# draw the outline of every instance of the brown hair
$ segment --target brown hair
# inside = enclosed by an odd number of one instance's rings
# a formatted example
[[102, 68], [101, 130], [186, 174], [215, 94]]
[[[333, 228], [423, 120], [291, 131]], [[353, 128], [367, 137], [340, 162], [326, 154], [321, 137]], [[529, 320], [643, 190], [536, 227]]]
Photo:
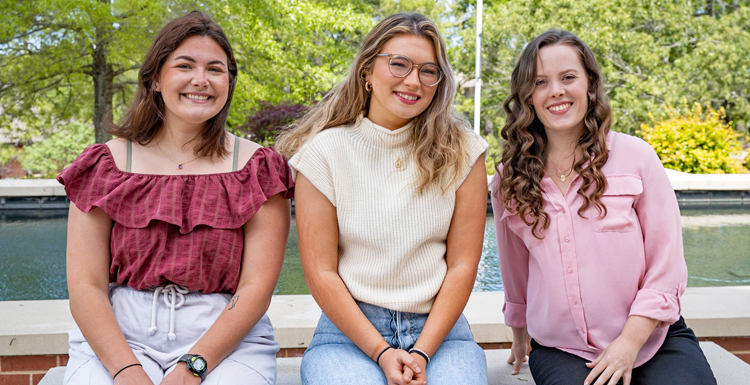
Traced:
[[318, 133], [328, 128], [355, 123], [358, 117], [369, 109], [370, 95], [365, 88], [364, 76], [372, 71], [376, 56], [387, 42], [395, 36], [405, 34], [424, 37], [432, 42], [439, 65], [445, 76], [438, 85], [434, 98], [426, 110], [413, 119], [414, 127], [411, 132], [411, 153], [418, 169], [417, 192], [422, 193], [429, 186], [435, 183], [445, 190], [458, 180], [462, 163], [468, 155], [465, 148], [467, 136], [474, 134], [467, 129], [469, 123], [453, 109], [453, 101], [456, 90], [456, 81], [447, 57], [445, 44], [435, 24], [426, 17], [417, 13], [399, 13], [387, 17], [373, 28], [365, 39], [345, 80], [329, 92], [294, 128], [281, 134], [276, 142], [276, 147], [283, 156], [290, 157], [297, 152]]
[[[584, 127], [576, 143], [577, 150], [590, 156], [576, 160], [573, 167], [584, 181], [577, 193], [585, 199], [577, 214], [584, 219], [583, 211], [592, 203], [603, 218], [608, 211], [600, 199], [606, 187], [606, 179], [601, 169], [609, 157], [605, 139], [610, 130], [612, 113], [603, 89], [603, 81], [595, 58], [589, 47], [578, 37], [567, 31], [550, 30], [533, 39], [526, 47], [512, 73], [511, 82], [511, 94], [505, 101], [503, 107], [508, 117], [500, 134], [506, 141], [503, 147], [502, 173], [496, 197], [502, 195], [504, 206], [508, 211], [518, 215], [531, 228], [535, 237], [542, 239], [542, 230], [549, 227], [549, 216], [543, 209], [543, 197], [540, 184], [544, 176], [547, 153], [547, 137], [543, 126], [529, 102], [535, 87], [538, 53], [542, 47], [563, 44], [574, 48], [579, 54], [589, 82], [588, 96], [589, 104], [584, 120]], [[593, 191], [586, 193], [593, 186]]]
[[194, 11], [170, 22], [159, 31], [148, 51], [139, 72], [138, 87], [134, 100], [118, 125], [108, 121], [108, 130], [111, 134], [146, 145], [153, 140], [163, 125], [165, 106], [161, 94], [154, 89], [154, 80], [168, 56], [177, 49], [184, 40], [192, 36], [206, 36], [212, 38], [226, 53], [228, 60], [229, 83], [227, 100], [221, 111], [207, 121], [199, 137], [193, 139], [199, 142], [195, 148], [194, 153], [199, 156], [225, 156], [228, 152], [225, 147], [225, 126], [237, 79], [237, 67], [232, 48], [223, 30], [205, 13], [198, 11]]

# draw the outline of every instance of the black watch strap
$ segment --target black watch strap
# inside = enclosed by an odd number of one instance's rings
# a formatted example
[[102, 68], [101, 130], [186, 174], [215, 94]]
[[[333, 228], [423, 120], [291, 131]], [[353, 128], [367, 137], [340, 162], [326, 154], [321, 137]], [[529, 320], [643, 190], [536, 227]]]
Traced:
[[207, 363], [205, 359], [200, 355], [188, 354], [183, 354], [177, 362], [185, 362], [188, 368], [194, 375], [200, 377], [203, 381], [207, 373]]

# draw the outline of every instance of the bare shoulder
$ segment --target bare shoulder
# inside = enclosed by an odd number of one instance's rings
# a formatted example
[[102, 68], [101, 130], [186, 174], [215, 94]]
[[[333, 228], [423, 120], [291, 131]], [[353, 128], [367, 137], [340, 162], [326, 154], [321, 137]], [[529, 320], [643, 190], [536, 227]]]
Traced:
[[123, 138], [114, 138], [107, 142], [106, 144], [118, 169], [125, 170], [127, 159], [127, 140]]
[[259, 149], [263, 147], [259, 144], [254, 142], [238, 136], [235, 136], [239, 142], [238, 165], [245, 165], [255, 153]]

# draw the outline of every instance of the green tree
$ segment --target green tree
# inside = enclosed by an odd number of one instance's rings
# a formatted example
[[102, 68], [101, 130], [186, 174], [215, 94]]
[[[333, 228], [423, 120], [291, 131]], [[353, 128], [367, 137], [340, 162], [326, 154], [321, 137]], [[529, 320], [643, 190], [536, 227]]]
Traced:
[[[750, 1], [742, 0], [729, 2], [716, 0], [699, 2], [635, 0], [518, 0], [514, 1], [492, 1], [485, 8], [482, 51], [483, 69], [482, 113], [498, 130], [504, 122], [503, 103], [509, 92], [511, 72], [526, 43], [542, 32], [552, 28], [569, 30], [583, 39], [594, 51], [606, 81], [605, 88], [614, 110], [614, 130], [635, 133], [641, 123], [650, 121], [648, 113], [664, 114], [659, 107], [664, 104], [679, 104], [683, 98], [718, 108], [724, 106], [727, 116], [740, 128], [748, 126], [750, 114]], [[474, 28], [463, 30], [463, 47], [455, 56], [459, 71], [468, 74], [474, 71]], [[473, 106], [466, 105], [467, 112], [473, 111]]]
[[229, 127], [235, 127], [245, 122], [247, 115], [259, 107], [261, 102], [276, 104], [284, 102], [309, 104], [318, 99], [343, 78], [362, 40], [373, 24], [372, 16], [373, 4], [364, 0], [351, 1], [339, 0], [217, 0], [210, 3], [211, 10], [233, 44], [240, 72], [238, 84], [229, 119]]
[[211, 14], [225, 30], [237, 52], [240, 77], [229, 123], [230, 128], [243, 122], [245, 112], [252, 110], [261, 101], [279, 102], [284, 100], [309, 102], [331, 87], [344, 72], [362, 35], [371, 25], [372, 4], [366, 1], [278, 0], [217, 0], [201, 4], [186, 0], [151, 1], [147, 0], [41, 0], [25, 1], [3, 0], [4, 19], [0, 29], [0, 105], [3, 109], [0, 126], [7, 131], [14, 127], [22, 127], [25, 131], [14, 135], [27, 137], [45, 132], [60, 124], [74, 120], [93, 123], [98, 143], [108, 139], [102, 124], [107, 114], [121, 112], [130, 101], [139, 66], [154, 35], [167, 21], [198, 7]]
[[170, 8], [175, 2], [154, 2], [146, 0], [117, 1], [101, 0], [49, 0], [23, 1], [3, 0], [4, 21], [0, 30], [0, 105], [5, 109], [0, 124], [7, 128], [14, 121], [27, 129], [25, 135], [36, 135], [68, 120], [88, 120], [94, 124], [97, 142], [109, 139], [102, 126], [104, 119], [113, 109], [115, 103], [122, 105], [130, 96], [130, 86], [134, 82], [136, 70], [149, 44], [148, 36], [172, 15]]
[[75, 159], [86, 147], [94, 142], [94, 135], [90, 125], [75, 122], [60, 126], [58, 131], [50, 134], [46, 139], [24, 148], [24, 152], [22, 156], [23, 162], [23, 168], [32, 174], [41, 176], [45, 178], [53, 178], [67, 166], [72, 163]]

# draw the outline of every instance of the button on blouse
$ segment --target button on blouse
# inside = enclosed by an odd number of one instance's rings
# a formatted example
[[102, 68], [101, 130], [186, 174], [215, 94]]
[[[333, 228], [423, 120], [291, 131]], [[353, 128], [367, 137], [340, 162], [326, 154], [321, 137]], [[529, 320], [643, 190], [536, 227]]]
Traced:
[[557, 348], [589, 360], [594, 359], [621, 333], [628, 316], [637, 315], [661, 321], [659, 326], [643, 347], [637, 357], [636, 366], [643, 364], [655, 354], [666, 336], [667, 326], [678, 320], [680, 312], [680, 298], [687, 281], [687, 271], [683, 254], [679, 209], [675, 195], [661, 163], [652, 148], [640, 139], [611, 131], [606, 140], [609, 158], [602, 170], [607, 179], [607, 186], [601, 199], [607, 209], [607, 216], [602, 216], [592, 204], [579, 215], [584, 199], [577, 192], [583, 181], [577, 175], [564, 195], [548, 176], [541, 181], [545, 212], [550, 216], [550, 226], [544, 231], [542, 240], [534, 237], [529, 226], [503, 207], [502, 198], [497, 196], [500, 170], [492, 182], [492, 202], [495, 218], [500, 264], [505, 294], [504, 312], [506, 324], [512, 327], [527, 327], [530, 335], [542, 345]]

